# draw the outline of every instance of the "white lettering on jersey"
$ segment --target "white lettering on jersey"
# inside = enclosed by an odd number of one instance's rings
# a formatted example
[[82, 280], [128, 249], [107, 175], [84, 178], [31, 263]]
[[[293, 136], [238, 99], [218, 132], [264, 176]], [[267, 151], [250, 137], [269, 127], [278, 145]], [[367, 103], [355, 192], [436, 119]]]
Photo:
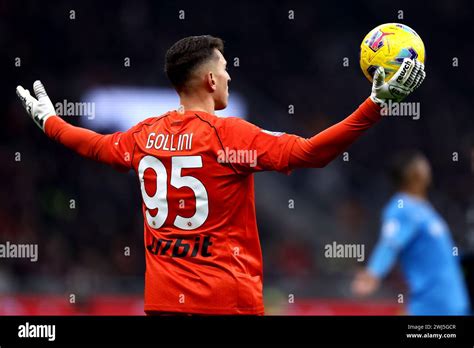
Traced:
[[193, 133], [186, 133], [177, 135], [173, 134], [158, 134], [151, 132], [148, 137], [147, 141], [146, 148], [149, 149], [153, 148], [157, 150], [161, 150], [173, 152], [176, 151], [186, 151], [192, 149], [192, 143]]

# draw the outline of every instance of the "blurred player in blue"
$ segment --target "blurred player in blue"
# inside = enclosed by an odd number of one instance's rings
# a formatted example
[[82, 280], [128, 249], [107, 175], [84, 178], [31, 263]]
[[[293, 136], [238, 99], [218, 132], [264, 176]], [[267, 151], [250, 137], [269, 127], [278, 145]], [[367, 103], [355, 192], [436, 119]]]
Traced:
[[470, 307], [467, 290], [461, 269], [459, 257], [452, 240], [449, 228], [446, 223], [429, 202], [427, 193], [431, 180], [431, 167], [425, 156], [417, 152], [407, 152], [399, 155], [395, 158], [392, 169], [392, 175], [398, 191], [384, 208], [381, 235], [365, 269], [357, 274], [352, 284], [352, 292], [360, 297], [372, 294], [379, 287], [381, 279], [390, 271], [398, 258], [410, 291], [407, 310], [410, 315], [470, 315]]

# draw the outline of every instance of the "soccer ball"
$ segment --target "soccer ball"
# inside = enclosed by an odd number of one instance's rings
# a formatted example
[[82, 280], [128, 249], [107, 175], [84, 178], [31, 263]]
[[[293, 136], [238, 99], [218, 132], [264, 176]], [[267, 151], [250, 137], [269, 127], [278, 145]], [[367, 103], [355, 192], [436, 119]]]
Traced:
[[406, 25], [397, 23], [390, 23], [377, 26], [366, 35], [361, 44], [360, 57], [360, 66], [367, 79], [372, 82], [373, 75], [378, 66], [383, 67], [386, 75], [385, 80], [389, 80], [399, 68], [404, 58], [416, 59], [424, 64], [425, 57], [425, 50], [423, 42], [419, 35], [412, 29]]

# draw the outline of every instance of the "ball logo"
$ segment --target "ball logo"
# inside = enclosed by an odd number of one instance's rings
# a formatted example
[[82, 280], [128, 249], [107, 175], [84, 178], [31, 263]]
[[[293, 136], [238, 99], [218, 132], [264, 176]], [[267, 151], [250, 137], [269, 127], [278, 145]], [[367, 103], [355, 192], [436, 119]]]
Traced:
[[384, 37], [388, 35], [392, 35], [395, 33], [385, 33], [380, 30], [378, 30], [378, 31], [374, 33], [367, 43], [371, 50], [375, 52], [376, 52], [381, 48], [384, 46]]
[[404, 48], [400, 51], [398, 55], [395, 59], [395, 62], [401, 64], [405, 58], [410, 58], [408, 59], [414, 60], [418, 58], [418, 54], [414, 48], [410, 47], [408, 48]]

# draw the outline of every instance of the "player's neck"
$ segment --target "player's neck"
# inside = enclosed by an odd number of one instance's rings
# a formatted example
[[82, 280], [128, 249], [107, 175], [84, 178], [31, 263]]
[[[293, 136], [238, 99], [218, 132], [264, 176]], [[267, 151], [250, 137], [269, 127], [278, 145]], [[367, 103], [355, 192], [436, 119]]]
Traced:
[[406, 194], [415, 198], [419, 200], [427, 200], [427, 193], [426, 189], [422, 188], [418, 188], [413, 187], [409, 188], [405, 188], [400, 191], [405, 194]]
[[185, 112], [190, 111], [202, 111], [210, 114], [214, 114], [215, 110], [215, 104], [213, 99], [209, 96], [202, 96], [195, 94], [193, 95], [180, 95], [180, 106]]

